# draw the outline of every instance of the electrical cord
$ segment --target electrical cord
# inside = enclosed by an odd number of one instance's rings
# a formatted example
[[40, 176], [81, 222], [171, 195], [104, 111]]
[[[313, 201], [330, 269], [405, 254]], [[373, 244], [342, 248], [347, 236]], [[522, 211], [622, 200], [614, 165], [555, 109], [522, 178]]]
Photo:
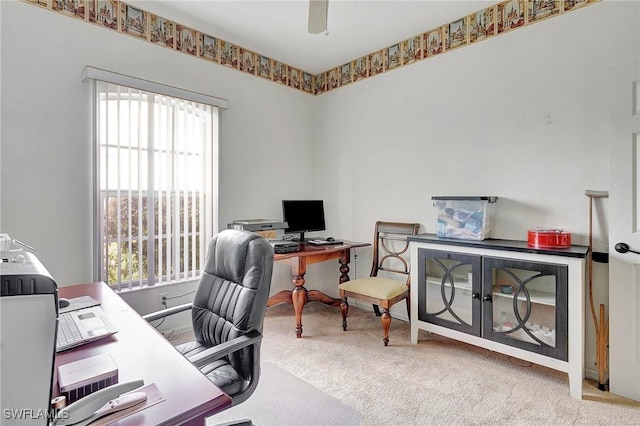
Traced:
[[[168, 297], [166, 296], [162, 296], [161, 304], [162, 304], [165, 310], [168, 309], [167, 302]], [[158, 323], [154, 325], [153, 325], [156, 329], [163, 324], [166, 318], [167, 317], [162, 317], [161, 321]]]
[[357, 262], [358, 256], [354, 249], [354, 276], [356, 280], [357, 278]]
[[[161, 302], [164, 307], [165, 311], [168, 307], [167, 300], [171, 300], [189, 295], [196, 292], [195, 291], [195, 290], [189, 292], [180, 295], [174, 296], [168, 297], [170, 296], [162, 296], [162, 300]], [[172, 340], [178, 337], [178, 333], [173, 330], [169, 331], [176, 334], [170, 336], [172, 337], [168, 337], [164, 334], [168, 332], [162, 332], [162, 333], [167, 339], [168, 340]], [[160, 322], [152, 326], [157, 329], [165, 322], [166, 317], [163, 317]]]
[[[353, 272], [354, 279], [357, 279], [358, 278], [357, 273], [357, 262], [358, 256], [355, 250], [352, 252], [354, 253], [353, 258], [354, 256], [354, 274]], [[358, 301], [359, 300], [355, 299], [354, 300], [356, 308], [361, 309], [359, 305], [358, 306]]]
[[[354, 256], [354, 274], [353, 272], [354, 279], [357, 279], [357, 259], [358, 257], [356, 252], [354, 249], [353, 254], [354, 252], [353, 258]], [[356, 308], [360, 309], [359, 304], [358, 306], [358, 301], [359, 300], [355, 299], [354, 300]]]
[[[152, 326], [157, 329], [158, 329], [159, 326], [162, 325], [165, 320], [166, 317], [163, 317], [160, 322]], [[166, 307], [165, 308], [166, 310]]]
[[195, 290], [188, 292], [181, 295], [173, 296], [170, 297], [166, 296], [163, 297], [163, 300], [172, 300], [178, 298], [179, 298], [195, 293]]

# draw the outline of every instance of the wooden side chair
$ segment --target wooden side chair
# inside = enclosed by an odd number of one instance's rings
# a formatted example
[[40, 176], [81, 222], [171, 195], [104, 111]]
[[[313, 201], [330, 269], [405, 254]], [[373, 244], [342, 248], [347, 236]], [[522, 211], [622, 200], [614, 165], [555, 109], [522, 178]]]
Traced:
[[[348, 298], [366, 301], [373, 304], [376, 316], [381, 316], [383, 331], [383, 342], [386, 347], [389, 341], [389, 331], [391, 322], [390, 307], [405, 298], [408, 315], [410, 311], [410, 297], [409, 288], [410, 284], [408, 242], [407, 237], [418, 233], [419, 223], [399, 223], [378, 221], [375, 226], [373, 247], [372, 266], [370, 277], [345, 282], [339, 285], [343, 320], [342, 327], [345, 332], [347, 328], [347, 319], [349, 307]], [[381, 315], [379, 306], [384, 309]], [[378, 275], [382, 270], [384, 277]]]

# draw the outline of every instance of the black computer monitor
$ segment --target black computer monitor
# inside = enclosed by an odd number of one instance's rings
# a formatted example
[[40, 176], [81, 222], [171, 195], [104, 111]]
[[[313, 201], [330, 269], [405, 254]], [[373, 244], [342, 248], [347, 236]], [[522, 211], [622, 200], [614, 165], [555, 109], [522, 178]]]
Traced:
[[325, 221], [323, 204], [323, 200], [282, 200], [283, 221], [287, 222], [288, 227], [284, 232], [288, 234], [299, 234], [295, 241], [304, 242], [304, 232], [321, 231], [325, 230]]

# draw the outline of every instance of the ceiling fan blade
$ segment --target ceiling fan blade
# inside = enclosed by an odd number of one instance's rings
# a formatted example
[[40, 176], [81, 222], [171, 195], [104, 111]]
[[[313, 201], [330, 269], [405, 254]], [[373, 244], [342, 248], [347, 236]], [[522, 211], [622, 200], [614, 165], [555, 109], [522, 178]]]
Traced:
[[308, 32], [311, 34], [317, 34], [327, 32], [328, 1], [329, 0], [309, 0]]

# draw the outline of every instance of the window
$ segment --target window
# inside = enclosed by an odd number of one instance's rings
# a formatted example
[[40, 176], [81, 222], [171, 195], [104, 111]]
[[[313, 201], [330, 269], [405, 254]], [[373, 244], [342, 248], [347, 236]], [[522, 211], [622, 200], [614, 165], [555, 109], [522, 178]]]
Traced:
[[197, 279], [204, 261], [206, 244], [215, 231], [217, 212], [217, 126], [218, 108], [209, 104], [97, 80], [95, 87], [96, 171], [96, 218], [98, 246], [96, 257], [99, 279], [118, 289], [124, 289]]

